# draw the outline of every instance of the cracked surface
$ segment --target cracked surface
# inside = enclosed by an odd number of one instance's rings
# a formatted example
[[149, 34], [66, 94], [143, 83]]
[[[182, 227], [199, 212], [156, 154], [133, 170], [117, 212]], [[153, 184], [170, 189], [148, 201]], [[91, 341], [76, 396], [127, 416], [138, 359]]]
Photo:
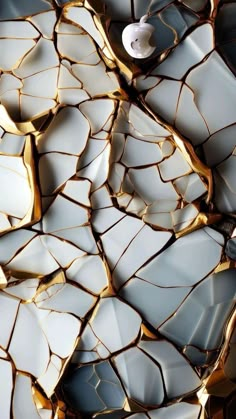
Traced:
[[[194, 1], [94, 1], [22, 1], [22, 5], [12, 0], [0, 9], [0, 209], [0, 308], [1, 317], [0, 346], [1, 419], [56, 419], [93, 417], [170, 419], [231, 418], [235, 402], [235, 271], [234, 233], [236, 204], [235, 195], [235, 57], [235, 3], [202, 0]], [[122, 28], [150, 12], [150, 21], [155, 27], [156, 50], [148, 60], [131, 61], [121, 45]]]

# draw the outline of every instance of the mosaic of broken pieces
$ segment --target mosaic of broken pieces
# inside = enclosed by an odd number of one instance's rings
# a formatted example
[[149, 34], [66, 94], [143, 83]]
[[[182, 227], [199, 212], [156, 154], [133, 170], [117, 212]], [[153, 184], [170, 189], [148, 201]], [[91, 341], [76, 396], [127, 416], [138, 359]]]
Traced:
[[[229, 398], [235, 389], [235, 298], [236, 292], [234, 239], [227, 241], [232, 236], [234, 222], [225, 230], [223, 219], [232, 220], [236, 209], [235, 156], [235, 64], [232, 52], [234, 46], [236, 3], [226, 2], [220, 8], [217, 1], [124, 1], [105, 0], [107, 10], [100, 1], [54, 2], [24, 0], [21, 13], [16, 16], [17, 2], [8, 2], [4, 14], [0, 7], [0, 70], [0, 234], [0, 306], [1, 320], [0, 345], [1, 419], [63, 419], [69, 417], [100, 417], [146, 419], [205, 418], [218, 412], [211, 397]], [[135, 21], [148, 12], [154, 14], [150, 20], [156, 27], [157, 50], [149, 60], [139, 63], [131, 61], [121, 47], [121, 30], [128, 22]], [[228, 391], [222, 392], [221, 382]]]

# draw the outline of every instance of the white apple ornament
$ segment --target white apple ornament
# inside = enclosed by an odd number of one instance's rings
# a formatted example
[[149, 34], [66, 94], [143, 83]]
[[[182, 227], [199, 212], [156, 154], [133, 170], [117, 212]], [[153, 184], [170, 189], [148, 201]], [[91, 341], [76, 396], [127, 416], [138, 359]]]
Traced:
[[155, 29], [153, 25], [146, 23], [147, 18], [148, 20], [148, 15], [144, 15], [138, 23], [133, 23], [126, 26], [122, 33], [122, 41], [125, 49], [129, 55], [135, 58], [142, 59], [149, 57], [153, 53], [156, 48], [155, 46], [150, 45], [150, 40]]

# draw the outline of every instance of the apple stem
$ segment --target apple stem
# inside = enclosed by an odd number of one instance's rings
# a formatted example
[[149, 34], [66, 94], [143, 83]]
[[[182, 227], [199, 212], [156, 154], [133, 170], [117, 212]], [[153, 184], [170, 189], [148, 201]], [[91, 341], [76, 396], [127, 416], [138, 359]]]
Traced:
[[140, 18], [140, 24], [142, 24], [146, 22], [149, 16], [147, 14], [143, 16]]

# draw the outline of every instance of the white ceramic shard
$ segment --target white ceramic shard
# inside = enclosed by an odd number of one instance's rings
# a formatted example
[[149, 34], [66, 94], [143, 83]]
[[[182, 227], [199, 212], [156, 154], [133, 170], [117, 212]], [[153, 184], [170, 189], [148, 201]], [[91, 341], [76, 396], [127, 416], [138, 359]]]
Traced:
[[62, 60], [59, 73], [58, 86], [59, 89], [71, 89], [75, 88], [76, 89], [80, 89], [82, 88], [82, 84], [75, 76], [72, 72], [71, 67], [67, 68], [67, 62], [64, 60]]
[[12, 90], [5, 93], [0, 97], [2, 105], [5, 107], [11, 118], [15, 120], [19, 120], [21, 119], [20, 108], [20, 95], [19, 90]]
[[129, 167], [134, 167], [148, 165], [160, 162], [162, 159], [162, 154], [160, 149], [158, 145], [138, 140], [130, 136], [128, 136], [126, 140], [124, 152], [122, 156], [122, 163]]
[[68, 89], [59, 89], [58, 92], [58, 101], [63, 105], [77, 105], [91, 98], [89, 96], [83, 89], [74, 89], [70, 88]]
[[[13, 335], [11, 341], [9, 348], [9, 352], [18, 370], [24, 371], [30, 373], [36, 377], [41, 376], [45, 371], [49, 361], [49, 349], [47, 340], [41, 328], [34, 303], [25, 305], [21, 304], [19, 309]], [[47, 315], [47, 311], [45, 311], [45, 315]]]
[[100, 256], [87, 255], [83, 257], [76, 259], [66, 271], [66, 275], [68, 279], [77, 283], [89, 291], [93, 293], [98, 294], [102, 292], [108, 285], [108, 276], [107, 272], [106, 267]]
[[57, 85], [58, 71], [58, 67], [50, 68], [50, 69], [39, 72], [22, 80], [23, 86], [20, 93], [27, 95], [38, 97], [55, 99], [57, 94]]
[[[186, 82], [192, 89], [197, 99], [196, 101], [198, 108], [205, 120], [211, 134], [235, 122], [235, 115], [233, 111], [236, 103], [236, 99], [231, 93], [235, 88], [236, 84], [235, 77], [218, 53], [215, 50], [208, 58], [208, 59], [199, 66], [191, 71], [186, 80]], [[220, 107], [217, 105], [221, 103]]]
[[[153, 231], [150, 227], [145, 225], [140, 231], [123, 254], [116, 266], [113, 272], [113, 277], [115, 286], [117, 289], [127, 281], [139, 269], [142, 264], [146, 263], [148, 259], [152, 257], [161, 250], [163, 246], [167, 243], [171, 236], [171, 233], [165, 232], [161, 232]], [[111, 252], [111, 250], [107, 252], [108, 256]], [[147, 242], [149, 245], [145, 246]]]
[[183, 155], [179, 149], [176, 149], [174, 153], [170, 157], [159, 164], [160, 174], [163, 180], [166, 181], [171, 180], [176, 178], [187, 174], [191, 172], [192, 170], [188, 163], [187, 163]]
[[60, 365], [62, 362], [61, 359], [56, 356], [57, 355], [52, 355], [51, 358], [50, 362], [47, 369], [46, 373], [43, 375], [37, 380], [40, 385], [44, 390], [47, 396], [47, 397], [51, 397], [59, 380], [61, 369], [61, 365], [59, 367], [53, 363], [58, 360]]
[[[138, 346], [149, 355], [156, 360], [161, 367], [163, 375], [165, 386], [167, 393], [169, 399], [177, 397], [181, 395], [190, 393], [197, 390], [197, 388], [201, 386], [201, 382], [200, 378], [192, 368], [184, 357], [180, 355], [173, 345], [168, 342], [162, 341], [156, 342], [141, 342]], [[180, 375], [183, 379], [179, 380]]]
[[203, 182], [199, 175], [196, 173], [192, 173], [192, 174], [182, 177], [179, 178], [174, 181], [174, 184], [178, 192], [182, 195], [183, 199], [187, 202], [192, 202], [196, 199], [200, 197], [207, 192], [207, 190], [206, 186]]
[[52, 355], [51, 358], [50, 362], [48, 366], [47, 370], [44, 375], [41, 376], [37, 381], [44, 390], [47, 396], [47, 397], [51, 397], [59, 380], [61, 370], [62, 366], [62, 362], [60, 358], [55, 355]]
[[11, 71], [12, 69], [17, 67], [22, 59], [36, 44], [37, 43], [33, 40], [29, 39], [0, 39], [0, 48], [2, 52], [0, 60], [0, 69], [4, 71]]
[[99, 233], [103, 233], [110, 229], [110, 228], [123, 218], [126, 216], [120, 211], [114, 207], [109, 207], [107, 208], [99, 209], [93, 212], [92, 221], [93, 228]]
[[[187, 286], [192, 286], [203, 279], [207, 275], [217, 266], [220, 261], [222, 252], [222, 246], [219, 244], [208, 234], [208, 230], [202, 229], [180, 238], [163, 252], [156, 257], [143, 268], [137, 272], [137, 276], [155, 285], [162, 287]], [[191, 266], [191, 276], [189, 272], [188, 266]]]
[[[37, 302], [37, 307], [57, 312], [70, 313], [77, 317], [84, 318], [94, 305], [97, 299], [93, 296], [79, 288], [76, 287], [70, 284], [65, 284], [62, 288], [50, 297], [48, 294], [48, 298], [40, 302]], [[68, 317], [68, 322], [70, 319]]]
[[90, 202], [89, 195], [90, 195], [91, 183], [87, 180], [82, 180], [74, 181], [76, 180], [71, 180], [66, 183], [65, 189], [64, 187], [63, 191], [63, 195], [64, 194], [69, 197], [81, 204], [89, 207], [90, 206]]
[[17, 78], [10, 74], [4, 74], [4, 72], [1, 76], [0, 81], [0, 94], [1, 96], [5, 93], [12, 90], [19, 89], [22, 87], [22, 82]]
[[21, 418], [29, 416], [32, 419], [41, 419], [38, 412], [34, 401], [32, 395], [32, 381], [30, 377], [25, 375], [21, 373], [17, 373], [13, 398], [13, 413], [16, 418], [19, 417]]
[[5, 21], [1, 22], [0, 33], [0, 38], [11, 38], [16, 39], [20, 38], [25, 39], [29, 38], [30, 39], [36, 39], [40, 36], [39, 32], [35, 29], [35, 27], [28, 22], [24, 21]]
[[146, 281], [133, 277], [120, 291], [120, 296], [139, 312], [145, 320], [149, 322], [153, 327], [157, 328], [172, 315], [174, 314], [177, 309], [184, 300], [191, 290], [189, 287], [174, 287], [166, 289], [167, 288], [158, 287]]
[[19, 136], [9, 133], [5, 133], [2, 138], [0, 142], [0, 154], [20, 156], [22, 153], [24, 146], [26, 138], [27, 137], [23, 136], [19, 135]]
[[54, 10], [53, 10], [35, 15], [29, 19], [38, 29], [46, 39], [52, 39], [53, 37], [54, 28], [56, 23], [56, 18], [57, 20], [56, 14]]
[[178, 102], [182, 84], [180, 81], [172, 80], [166, 80], [164, 79], [156, 86], [148, 91], [145, 98], [146, 102], [150, 105], [152, 109], [166, 119], [166, 121], [173, 124], [175, 120]]
[[24, 281], [12, 286], [13, 285], [8, 286], [4, 291], [6, 293], [21, 300], [28, 301], [32, 299], [35, 296], [37, 288], [39, 284], [39, 279], [35, 278], [31, 278], [33, 279], [27, 279]]
[[75, 346], [76, 340], [80, 332], [81, 322], [73, 316], [67, 313], [63, 313], [51, 312], [43, 319], [42, 324], [42, 328], [46, 336], [51, 351], [62, 358], [65, 358], [72, 354]]
[[0, 311], [2, 319], [2, 323], [0, 335], [0, 343], [1, 347], [5, 349], [8, 347], [10, 340], [11, 335], [14, 328], [14, 326], [16, 319], [19, 306], [19, 300], [16, 299], [1, 292], [0, 295], [0, 301], [1, 303], [0, 307]]
[[53, 234], [58, 237], [68, 241], [75, 245], [80, 249], [85, 252], [92, 254], [97, 254], [99, 253], [97, 245], [95, 241], [91, 227], [92, 226], [86, 225], [78, 227], [62, 229], [55, 232]]
[[81, 206], [74, 203], [60, 195], [59, 194], [55, 200], [49, 208], [43, 218], [43, 228], [45, 233], [50, 233], [69, 228], [77, 227], [84, 224], [88, 221], [88, 211]]
[[84, 34], [80, 35], [72, 34], [74, 35], [66, 34], [58, 34], [58, 44], [57, 42], [59, 52], [62, 57], [68, 59], [73, 62], [86, 64], [90, 65], [91, 64], [93, 65], [98, 63], [100, 61], [97, 53], [96, 52], [96, 48], [94, 43], [89, 36]]
[[108, 180], [111, 187], [114, 193], [118, 194], [121, 192], [122, 186], [123, 181], [125, 176], [125, 168], [122, 164], [116, 163], [114, 163], [110, 168], [109, 178]]
[[94, 138], [89, 138], [85, 148], [84, 152], [80, 158], [78, 166], [78, 172], [87, 166], [88, 166], [101, 154], [102, 154], [109, 142], [105, 139], [100, 139], [98, 142], [98, 140]]
[[[84, 149], [88, 138], [89, 130], [89, 123], [83, 115], [78, 109], [71, 107], [67, 107], [61, 109], [57, 114], [53, 120], [49, 127], [43, 136], [39, 140], [38, 145], [38, 149], [40, 153], [51, 152], [62, 152], [76, 155], [80, 155]], [[65, 142], [65, 138], [67, 139]]]
[[207, 164], [212, 167], [219, 164], [227, 157], [232, 153], [235, 147], [236, 124], [232, 124], [234, 125], [229, 126], [218, 131], [211, 136], [209, 138], [203, 145], [204, 154], [206, 159]]
[[9, 233], [1, 237], [0, 244], [0, 262], [1, 264], [5, 264], [10, 261], [16, 253], [18, 249], [19, 249], [25, 246], [36, 234], [35, 232], [30, 231], [22, 229], [14, 231], [12, 231], [9, 235]]
[[173, 219], [173, 227], [175, 232], [178, 232], [186, 228], [191, 225], [191, 224], [196, 218], [199, 213], [198, 209], [195, 205], [191, 204], [187, 204], [184, 208], [177, 209], [172, 215]]
[[135, 340], [139, 332], [141, 323], [141, 317], [131, 308], [117, 298], [106, 298], [101, 300], [98, 306], [95, 316], [90, 323], [92, 329], [97, 337], [111, 353], [121, 350], [130, 344]]
[[[102, 96], [106, 95], [110, 92], [111, 93], [116, 92], [120, 87], [118, 80], [116, 75], [112, 72], [107, 71], [104, 63], [101, 61], [95, 65], [84, 65], [74, 64], [72, 67], [73, 72], [78, 79], [82, 82], [84, 90], [91, 96]], [[99, 83], [94, 83], [94, 79], [99, 80]], [[98, 57], [97, 52], [95, 58]]]
[[110, 143], [108, 142], [106, 146], [100, 154], [86, 167], [80, 170], [77, 174], [78, 177], [89, 179], [92, 184], [91, 189], [91, 191], [93, 191], [99, 188], [104, 184], [107, 179], [109, 170], [109, 165], [110, 147]]
[[[235, 279], [235, 269], [230, 269], [218, 273], [208, 277], [197, 286], [188, 297], [184, 304], [180, 307], [175, 316], [168, 320], [160, 329], [161, 333], [166, 336], [181, 347], [185, 345], [193, 345], [201, 349], [205, 349], [209, 350], [218, 348], [222, 341], [222, 335], [225, 325], [233, 307], [235, 300], [236, 291], [234, 277]], [[192, 357], [191, 361], [194, 363], [195, 359]], [[187, 312], [192, 314], [187, 316]]]
[[[159, 367], [147, 356], [138, 348], [132, 348], [123, 352], [115, 357], [115, 364], [124, 386], [129, 397], [144, 405], [158, 405], [162, 403], [164, 396], [162, 377]], [[148, 385], [151, 381], [152, 386]]]
[[37, 236], [26, 246], [22, 250], [22, 251], [17, 254], [15, 258], [13, 258], [7, 266], [11, 269], [18, 271], [27, 272], [42, 275], [46, 275], [56, 270], [59, 266], [55, 259], [54, 259], [50, 253], [45, 247], [40, 237], [41, 236]]
[[87, 101], [80, 105], [80, 109], [82, 113], [83, 113], [90, 123], [91, 127], [91, 133], [92, 135], [100, 131], [103, 127], [107, 121], [110, 116], [114, 113], [115, 109], [115, 102], [114, 100], [106, 99], [98, 99], [91, 101]]
[[27, 120], [35, 118], [37, 116], [46, 114], [49, 110], [53, 109], [56, 105], [56, 103], [54, 100], [45, 98], [36, 98], [32, 96], [24, 95], [22, 94], [20, 97], [21, 119], [23, 120]]
[[28, 174], [22, 158], [16, 157], [0, 156], [0, 175], [1, 179], [0, 188], [0, 193], [1, 197], [0, 204], [0, 211], [10, 215], [22, 218], [26, 215], [31, 203], [31, 191], [28, 178]]
[[104, 45], [104, 41], [100, 33], [96, 27], [92, 17], [91, 13], [83, 7], [72, 7], [67, 11], [66, 15], [68, 19], [77, 24], [88, 32], [91, 37], [95, 40], [100, 47], [101, 49]]
[[104, 185], [104, 186], [98, 189], [91, 194], [91, 199], [92, 209], [98, 209], [107, 207], [112, 206], [112, 202], [107, 186]]
[[53, 41], [42, 38], [37, 42], [35, 47], [21, 62], [18, 68], [14, 70], [14, 74], [19, 77], [24, 78], [30, 76], [34, 74], [47, 69], [58, 66], [59, 60], [54, 46]]
[[154, 77], [143, 75], [141, 75], [134, 79], [134, 86], [137, 90], [141, 92], [141, 91], [150, 89], [156, 86], [161, 80], [162, 79], [158, 77]]
[[209, 130], [206, 121], [201, 113], [199, 108], [197, 99], [194, 93], [187, 85], [183, 85], [180, 95], [177, 108], [175, 124], [177, 128], [181, 132], [190, 139], [194, 146], [201, 144], [209, 135]]
[[[76, 169], [78, 161], [78, 157], [76, 156], [59, 153], [52, 152], [42, 155], [39, 160], [39, 174], [41, 190], [43, 195], [49, 195], [53, 193], [60, 187], [70, 178], [76, 173]], [[48, 181], [50, 178], [50, 182]]]
[[205, 56], [214, 49], [214, 39], [212, 26], [209, 24], [203, 24], [195, 29], [184, 41], [179, 44], [167, 58], [163, 63], [156, 67], [156, 68], [151, 74], [167, 76], [176, 79], [181, 79], [191, 67], [202, 61]]
[[[151, 166], [152, 167], [137, 169], [130, 169], [129, 172], [130, 179], [134, 186], [136, 192], [147, 204], [151, 204], [155, 201], [165, 199], [170, 200], [174, 200], [179, 198], [173, 186], [170, 182], [163, 182], [161, 178], [157, 167]], [[168, 174], [175, 176], [176, 173], [174, 172], [175, 168], [173, 167]], [[169, 159], [163, 162], [167, 162]], [[149, 188], [146, 186], [149, 185]]]
[[102, 236], [102, 241], [104, 249], [109, 266], [113, 269], [119, 260], [125, 249], [127, 249], [129, 245], [145, 225], [139, 220], [129, 216], [123, 218], [110, 230]]
[[147, 137], [154, 137], [152, 141], [157, 141], [156, 137], [161, 136], [165, 136], [164, 137], [169, 135], [169, 132], [161, 125], [156, 122], [156, 121], [146, 114], [139, 108], [135, 105], [131, 105], [130, 107], [129, 114], [129, 121], [132, 126], [136, 130], [142, 135], [148, 139], [146, 140], [152, 140]]

